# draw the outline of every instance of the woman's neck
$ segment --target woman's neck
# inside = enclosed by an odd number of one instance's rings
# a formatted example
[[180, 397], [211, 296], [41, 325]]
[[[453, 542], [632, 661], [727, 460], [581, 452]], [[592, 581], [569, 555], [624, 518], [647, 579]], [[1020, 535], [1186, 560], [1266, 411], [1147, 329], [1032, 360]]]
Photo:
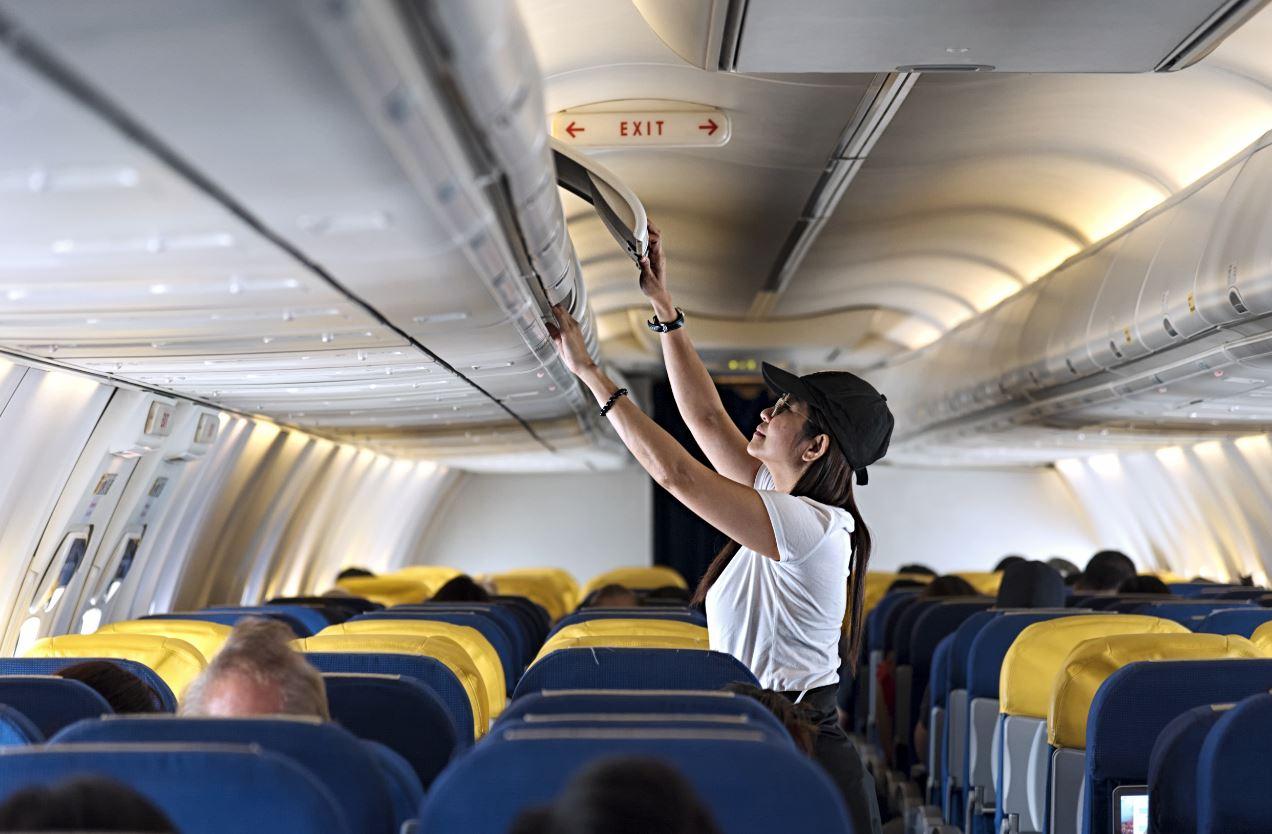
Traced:
[[775, 464], [768, 467], [773, 479], [776, 490], [783, 493], [790, 494], [802, 476], [806, 467], [794, 468]]

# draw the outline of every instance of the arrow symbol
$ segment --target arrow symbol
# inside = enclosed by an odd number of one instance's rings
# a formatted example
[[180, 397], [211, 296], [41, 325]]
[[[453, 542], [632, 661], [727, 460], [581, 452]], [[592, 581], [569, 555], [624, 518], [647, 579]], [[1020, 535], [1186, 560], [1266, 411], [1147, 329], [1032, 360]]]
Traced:
[[587, 128], [578, 127], [574, 121], [572, 120], [569, 125], [565, 128], [565, 132], [569, 135], [571, 139], [576, 138], [576, 133], [585, 132]]
[[713, 119], [708, 118], [707, 122], [698, 126], [698, 130], [705, 130], [708, 136], [714, 135], [719, 126]]

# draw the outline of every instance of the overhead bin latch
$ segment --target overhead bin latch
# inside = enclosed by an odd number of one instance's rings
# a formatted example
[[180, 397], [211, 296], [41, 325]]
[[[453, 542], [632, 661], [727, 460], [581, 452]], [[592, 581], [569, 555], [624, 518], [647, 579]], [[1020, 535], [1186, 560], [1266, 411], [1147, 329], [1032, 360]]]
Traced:
[[647, 214], [639, 199], [611, 172], [595, 161], [568, 147], [555, 138], [549, 138], [558, 185], [592, 205], [607, 230], [637, 264], [648, 252]]

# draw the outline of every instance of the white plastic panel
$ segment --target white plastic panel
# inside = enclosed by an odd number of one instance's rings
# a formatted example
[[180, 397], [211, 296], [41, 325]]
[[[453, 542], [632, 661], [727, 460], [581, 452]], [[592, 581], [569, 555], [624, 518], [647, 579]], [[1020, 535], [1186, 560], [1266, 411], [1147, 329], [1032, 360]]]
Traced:
[[1145, 355], [1149, 350], [1134, 338], [1134, 321], [1136, 306], [1151, 265], [1171, 225], [1175, 210], [1166, 210], [1158, 213], [1131, 231], [1118, 249], [1095, 299], [1088, 331], [1089, 351], [1095, 362], [1102, 367], [1109, 368]]
[[1219, 212], [1197, 276], [1196, 299], [1199, 316], [1214, 325], [1238, 321], [1272, 312], [1272, 150], [1265, 149], [1255, 154], [1246, 161], [1226, 197]]

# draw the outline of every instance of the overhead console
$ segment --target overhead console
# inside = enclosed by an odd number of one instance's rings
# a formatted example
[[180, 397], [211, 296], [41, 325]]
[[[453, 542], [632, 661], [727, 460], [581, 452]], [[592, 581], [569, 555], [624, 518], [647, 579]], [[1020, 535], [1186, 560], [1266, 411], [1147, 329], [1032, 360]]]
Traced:
[[1097, 427], [1112, 431], [1249, 432], [1272, 426], [1272, 134], [1267, 134], [1225, 165], [1112, 236], [1076, 256], [1022, 292], [964, 324], [914, 358], [881, 373], [880, 384], [901, 399], [899, 440], [938, 437], [950, 440], [1022, 426]]
[[837, 0], [633, 0], [652, 29], [685, 60], [701, 68], [753, 73], [985, 72], [1139, 72], [1180, 70], [1198, 61], [1266, 4], [1267, 0], [1083, 0], [1016, 0], [989, 4], [976, 0], [859, 0], [849, 3]]

